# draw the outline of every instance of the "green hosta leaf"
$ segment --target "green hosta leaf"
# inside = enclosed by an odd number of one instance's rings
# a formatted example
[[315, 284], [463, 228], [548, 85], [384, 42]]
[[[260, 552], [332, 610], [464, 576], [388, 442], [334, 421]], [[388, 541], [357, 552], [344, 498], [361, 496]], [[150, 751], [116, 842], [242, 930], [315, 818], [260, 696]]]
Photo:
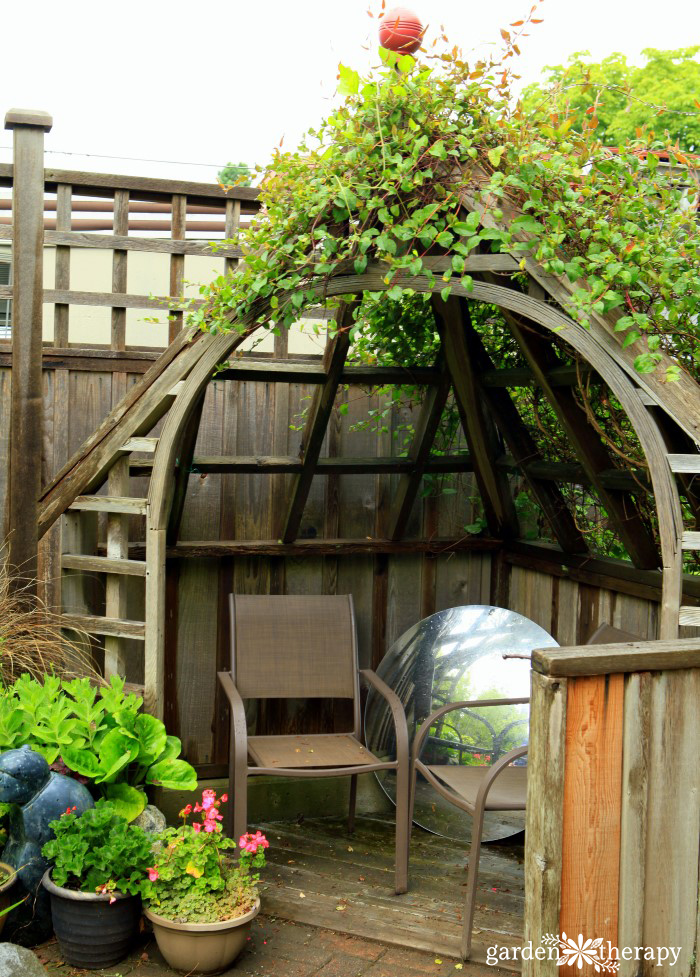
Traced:
[[80, 775], [94, 779], [100, 775], [100, 765], [98, 759], [92, 751], [79, 748], [73, 745], [64, 747], [61, 755], [63, 760], [67, 767]]
[[166, 760], [173, 759], [179, 757], [182, 750], [182, 745], [180, 740], [177, 736], [168, 735], [166, 741], [166, 745], [161, 755], [156, 758], [156, 762], [160, 763]]
[[100, 775], [95, 778], [96, 783], [102, 783], [111, 781], [131, 762], [136, 759], [138, 752], [138, 746], [136, 742], [115, 728], [105, 735], [100, 744], [99, 749]]
[[136, 717], [134, 729], [138, 739], [138, 762], [143, 765], [148, 765], [156, 761], [162, 753], [166, 746], [167, 738], [165, 727], [162, 721], [151, 715], [144, 713]]
[[178, 759], [170, 759], [153, 764], [146, 773], [146, 782], [152, 784], [172, 789], [195, 790], [197, 786], [197, 777], [194, 768], [184, 760]]
[[145, 792], [129, 785], [124, 783], [107, 784], [106, 797], [111, 802], [116, 813], [130, 822], [136, 819], [145, 808], [147, 801]]

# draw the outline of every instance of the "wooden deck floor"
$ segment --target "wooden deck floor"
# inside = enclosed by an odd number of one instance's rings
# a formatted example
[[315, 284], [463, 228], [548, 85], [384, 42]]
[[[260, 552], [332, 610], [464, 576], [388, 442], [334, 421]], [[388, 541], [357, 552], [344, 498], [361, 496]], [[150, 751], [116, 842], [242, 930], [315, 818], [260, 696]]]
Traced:
[[[358, 818], [354, 835], [349, 837], [345, 821], [338, 819], [306, 819], [301, 823], [271, 822], [260, 825], [270, 840], [266, 876], [265, 911], [284, 919], [329, 928], [343, 933], [367, 937], [398, 946], [422, 949], [447, 956], [458, 957], [467, 856], [466, 847], [415, 828], [411, 842], [410, 892], [397, 897], [393, 891], [393, 821], [380, 816]], [[473, 961], [485, 963], [487, 946], [520, 946], [522, 934], [523, 902], [523, 846], [484, 845], [480, 861], [479, 900], [475, 921]]]

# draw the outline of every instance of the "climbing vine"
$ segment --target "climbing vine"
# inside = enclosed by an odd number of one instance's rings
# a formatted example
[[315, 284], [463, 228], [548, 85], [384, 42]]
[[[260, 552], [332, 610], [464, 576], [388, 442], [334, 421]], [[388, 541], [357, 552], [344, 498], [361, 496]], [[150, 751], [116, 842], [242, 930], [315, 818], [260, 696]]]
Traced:
[[[385, 291], [365, 292], [352, 322], [353, 357], [382, 364], [433, 365], [439, 345], [428, 299], [411, 288], [411, 278], [420, 275], [446, 300], [456, 282], [469, 292], [474, 284], [466, 265], [472, 253], [501, 252], [513, 255], [522, 270], [530, 257], [546, 271], [573, 283], [565, 311], [585, 328], [594, 315], [609, 315], [623, 347], [632, 347], [635, 369], [673, 383], [683, 370], [700, 379], [698, 348], [700, 249], [696, 212], [698, 189], [688, 157], [677, 147], [640, 130], [640, 139], [610, 149], [598, 140], [595, 103], [582, 122], [564, 114], [528, 114], [512, 93], [512, 64], [526, 29], [536, 20], [534, 6], [527, 17], [501, 32], [505, 46], [497, 59], [469, 63], [456, 47], [414, 57], [380, 51], [382, 62], [367, 79], [341, 65], [338, 90], [345, 99], [294, 152], [276, 152], [261, 184], [261, 213], [237, 240], [243, 252], [239, 268], [204, 288], [205, 303], [193, 318], [205, 331], [245, 330], [256, 324], [275, 330], [293, 325], [310, 306], [338, 303], [324, 294], [331, 278], [381, 270]], [[634, 471], [644, 467], [643, 455], [622, 411], [604, 389], [580, 383], [577, 391], [591, 423], [612, 448], [616, 463]], [[531, 389], [511, 391], [522, 416], [558, 460], [569, 460], [570, 448], [547, 404]], [[499, 311], [482, 305], [473, 311], [475, 328], [487, 335], [496, 366], [522, 364]], [[380, 431], [392, 407], [418, 402], [418, 387], [385, 388], [388, 403], [366, 421]], [[447, 408], [436, 449], [453, 452], [458, 425], [456, 411]], [[571, 506], [589, 523], [595, 499], [581, 487]], [[603, 551], [618, 554], [603, 512], [597, 523]], [[523, 275], [504, 276], [514, 288], [522, 287]], [[571, 350], [561, 341], [562, 356], [571, 362]]]
[[[595, 109], [577, 131], [573, 118], [530, 116], [512, 96], [510, 63], [527, 22], [518, 22], [503, 33], [506, 48], [498, 62], [469, 64], [457, 49], [416, 59], [382, 51], [383, 65], [367, 79], [341, 65], [338, 91], [347, 98], [295, 152], [276, 152], [261, 186], [262, 214], [239, 238], [245, 256], [234, 274], [217, 279], [206, 289], [207, 304], [194, 318], [211, 331], [240, 328], [243, 321], [286, 326], [296, 321], [309, 305], [318, 305], [324, 282], [341, 272], [362, 275], [373, 262], [384, 268], [387, 299], [394, 301], [412, 293], [403, 276], [422, 275], [446, 297], [456, 280], [469, 290], [474, 285], [464, 263], [474, 250], [505, 251], [520, 259], [532, 255], [548, 272], [567, 276], [575, 285], [567, 311], [585, 325], [593, 314], [614, 313], [623, 345], [634, 345], [636, 370], [654, 372], [666, 352], [674, 361], [664, 369], [669, 381], [683, 368], [697, 376], [697, 316], [699, 305], [700, 240], [695, 215], [697, 188], [690, 176], [687, 157], [677, 148], [650, 138], [610, 150], [597, 142]], [[449, 260], [445, 271], [435, 272], [428, 259], [438, 253]], [[381, 330], [385, 317], [369, 317], [367, 328]]]

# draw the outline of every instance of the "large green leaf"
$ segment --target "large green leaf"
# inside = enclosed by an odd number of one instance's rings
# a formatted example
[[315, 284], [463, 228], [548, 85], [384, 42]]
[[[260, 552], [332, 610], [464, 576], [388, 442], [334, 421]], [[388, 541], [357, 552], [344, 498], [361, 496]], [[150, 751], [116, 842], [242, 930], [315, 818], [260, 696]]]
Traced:
[[193, 790], [197, 789], [197, 777], [194, 768], [184, 760], [178, 759], [169, 759], [152, 765], [147, 772], [146, 777], [147, 783], [172, 789]]
[[134, 730], [137, 736], [138, 748], [138, 763], [148, 766], [158, 760], [165, 749], [167, 741], [167, 734], [163, 722], [151, 715], [143, 713], [137, 716], [134, 725]]
[[97, 784], [111, 781], [138, 755], [138, 746], [134, 740], [129, 738], [117, 729], [113, 729], [108, 732], [100, 742], [99, 750], [100, 772], [99, 776], [94, 779]]
[[64, 762], [68, 768], [81, 775], [94, 780], [100, 773], [100, 764], [94, 753], [90, 750], [81, 749], [75, 746], [64, 746], [61, 756]]
[[181, 740], [177, 736], [168, 735], [166, 738], [166, 744], [161, 754], [156, 757], [156, 763], [161, 763], [166, 760], [177, 758], [179, 757], [182, 750]]
[[106, 785], [106, 797], [113, 805], [115, 812], [130, 822], [136, 819], [146, 806], [147, 800], [144, 792], [122, 782]]

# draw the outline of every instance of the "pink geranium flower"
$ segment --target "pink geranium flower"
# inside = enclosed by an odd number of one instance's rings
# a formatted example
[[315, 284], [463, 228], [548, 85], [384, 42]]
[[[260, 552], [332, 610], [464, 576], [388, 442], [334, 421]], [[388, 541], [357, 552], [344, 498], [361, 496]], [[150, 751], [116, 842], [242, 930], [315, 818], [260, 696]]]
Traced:
[[154, 866], [148, 870], [149, 880], [152, 882], [156, 881], [159, 877], [159, 872]]
[[256, 854], [259, 847], [265, 849], [269, 847], [269, 843], [263, 834], [258, 830], [254, 835], [250, 833], [241, 836], [239, 840], [239, 845], [242, 850]]

